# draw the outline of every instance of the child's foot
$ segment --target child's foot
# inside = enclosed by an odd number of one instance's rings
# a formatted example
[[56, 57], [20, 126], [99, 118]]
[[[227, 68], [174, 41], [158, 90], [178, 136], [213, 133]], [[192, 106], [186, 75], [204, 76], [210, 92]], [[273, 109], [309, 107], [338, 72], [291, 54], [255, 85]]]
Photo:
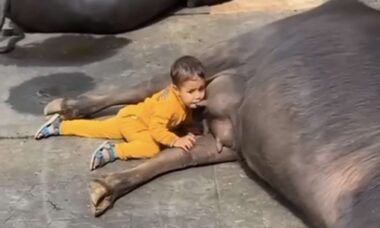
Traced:
[[60, 114], [54, 114], [51, 118], [40, 127], [35, 134], [34, 137], [37, 140], [44, 138], [48, 138], [50, 136], [54, 136], [59, 135], [59, 130], [61, 119], [59, 115]]
[[115, 145], [108, 141], [105, 141], [95, 150], [92, 156], [90, 163], [90, 169], [91, 171], [103, 166], [108, 163], [116, 160], [116, 158], [114, 146]]

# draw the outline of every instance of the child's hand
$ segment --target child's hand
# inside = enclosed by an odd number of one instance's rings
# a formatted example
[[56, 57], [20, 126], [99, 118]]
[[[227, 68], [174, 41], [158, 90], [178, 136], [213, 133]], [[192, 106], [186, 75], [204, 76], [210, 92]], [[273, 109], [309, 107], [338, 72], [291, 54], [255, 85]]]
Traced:
[[193, 134], [189, 133], [189, 134], [183, 137], [179, 138], [174, 142], [173, 147], [181, 148], [187, 152], [193, 147], [196, 140], [195, 136]]

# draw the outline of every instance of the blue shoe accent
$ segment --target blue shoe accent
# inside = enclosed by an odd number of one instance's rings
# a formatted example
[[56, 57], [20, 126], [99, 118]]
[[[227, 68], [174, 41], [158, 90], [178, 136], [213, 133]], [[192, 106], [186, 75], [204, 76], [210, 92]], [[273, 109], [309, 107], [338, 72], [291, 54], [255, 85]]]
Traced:
[[[56, 136], [60, 134], [59, 130], [60, 128], [61, 119], [59, 115], [60, 114], [54, 114], [51, 118], [40, 127], [37, 131], [34, 136], [34, 138], [38, 140], [38, 139], [47, 138], [51, 136]], [[50, 130], [52, 129], [49, 129], [52, 125], [53, 127], [53, 131]]]
[[[90, 162], [90, 169], [91, 171], [98, 168], [103, 166], [108, 163], [111, 162], [115, 161], [117, 159], [116, 156], [114, 146], [115, 145], [108, 141], [104, 141], [93, 153]], [[107, 152], [108, 158], [104, 158], [104, 154], [106, 150]]]

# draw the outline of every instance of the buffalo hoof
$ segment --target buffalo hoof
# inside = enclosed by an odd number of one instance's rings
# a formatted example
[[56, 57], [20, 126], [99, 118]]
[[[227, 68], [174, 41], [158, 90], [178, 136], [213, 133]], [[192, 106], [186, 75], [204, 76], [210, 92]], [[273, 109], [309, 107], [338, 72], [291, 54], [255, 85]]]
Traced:
[[0, 54], [6, 54], [14, 50], [16, 48], [13, 46], [8, 46], [4, 47], [1, 47], [0, 50]]
[[[4, 31], [1, 34], [4, 39], [6, 37], [8, 41], [5, 47], [0, 47], [0, 54], [5, 54], [10, 52], [14, 50], [16, 46], [17, 43], [21, 40], [25, 38], [25, 37], [24, 33], [20, 30], [14, 29], [8, 29]], [[5, 42], [4, 40], [3, 42]]]
[[63, 105], [64, 99], [62, 98], [57, 98], [59, 99], [55, 99], [47, 104], [44, 108], [43, 113], [44, 111], [44, 115], [51, 115], [57, 113], [61, 113], [63, 109]]
[[92, 214], [96, 217], [100, 216], [113, 206], [115, 199], [114, 195], [113, 197], [113, 192], [110, 188], [104, 181], [97, 179], [92, 181], [89, 185], [90, 206]]
[[114, 175], [106, 175], [96, 179], [90, 182], [89, 187], [89, 192], [90, 204], [91, 210], [94, 216], [97, 217], [105, 213], [108, 209], [112, 208], [116, 200], [120, 197], [128, 193], [137, 187], [141, 183], [138, 179], [132, 178], [135, 176], [134, 172], [123, 172], [122, 174]]
[[[74, 119], [81, 118], [85, 116], [81, 111], [87, 111], [85, 107], [81, 107], [80, 105], [85, 102], [81, 102], [71, 99], [57, 98], [47, 104], [44, 108], [44, 115], [49, 115], [56, 114], [56, 113], [60, 114], [62, 119]], [[87, 100], [83, 99], [83, 101]]]

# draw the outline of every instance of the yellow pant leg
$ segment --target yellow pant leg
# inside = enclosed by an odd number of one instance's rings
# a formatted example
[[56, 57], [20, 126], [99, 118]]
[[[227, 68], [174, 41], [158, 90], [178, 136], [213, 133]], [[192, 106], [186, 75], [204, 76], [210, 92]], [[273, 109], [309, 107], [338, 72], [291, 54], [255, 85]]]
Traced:
[[115, 144], [115, 150], [116, 154], [119, 159], [126, 160], [129, 158], [148, 158], [152, 157], [157, 154], [160, 150], [159, 144], [154, 141], [149, 132], [147, 127], [141, 122], [137, 119], [133, 117], [124, 117], [119, 119], [119, 123], [120, 131], [123, 136], [123, 138], [127, 140], [127, 142]]
[[75, 120], [66, 120], [61, 122], [60, 129], [60, 135], [72, 135], [85, 137], [96, 138], [116, 139], [120, 139], [123, 137], [119, 129], [118, 122], [119, 124], [118, 118], [120, 118], [117, 116], [102, 120], [87, 120], [83, 119]]

